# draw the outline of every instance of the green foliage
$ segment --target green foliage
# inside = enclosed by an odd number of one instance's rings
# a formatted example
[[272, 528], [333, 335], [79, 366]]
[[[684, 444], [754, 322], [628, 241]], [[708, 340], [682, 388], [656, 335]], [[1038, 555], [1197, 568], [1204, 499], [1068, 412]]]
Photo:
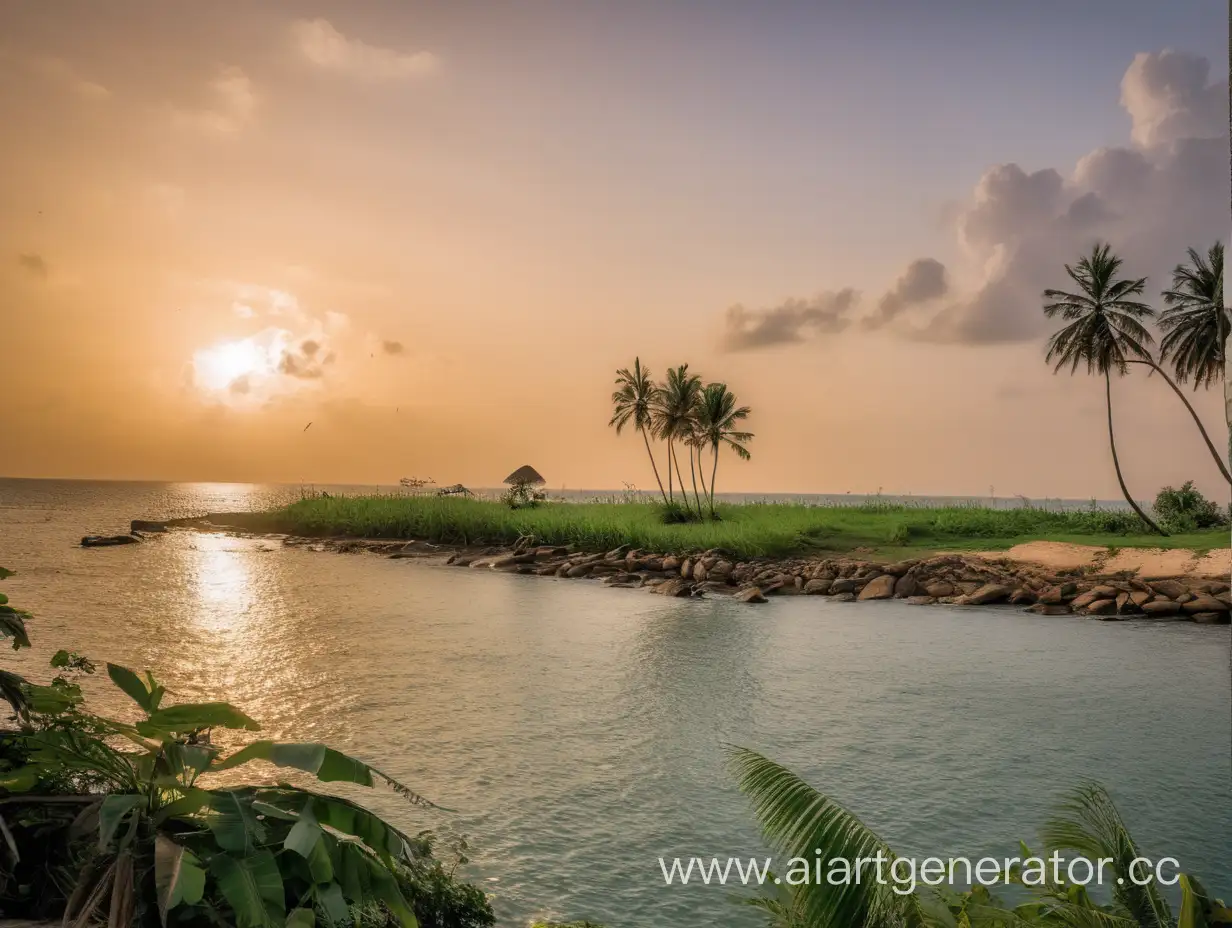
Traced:
[[[412, 928], [417, 922], [406, 888], [416, 884], [409, 876], [429, 865], [419, 858], [425, 846], [351, 800], [283, 783], [273, 786], [213, 786], [216, 775], [258, 760], [312, 774], [317, 780], [371, 787], [379, 779], [419, 806], [429, 802], [363, 762], [321, 745], [258, 741], [228, 755], [209, 742], [212, 729], [258, 730], [257, 722], [226, 703], [162, 705], [166, 691], [153, 676], [108, 663], [107, 676], [142, 709], [142, 719], [130, 725], [86, 712], [79, 685], [63, 674], [44, 689], [61, 697], [43, 710], [32, 708], [19, 730], [3, 739], [1, 785], [16, 801], [12, 832], [27, 837], [39, 829], [59, 832], [64, 853], [54, 866], [59, 878], [30, 892], [31, 873], [8, 868], [0, 888], [24, 885], [37, 902], [57, 894], [68, 919], [83, 925], [109, 911], [112, 924], [234, 925], [249, 928], [352, 924], [352, 905], [381, 912], [391, 924]], [[93, 672], [93, 664], [78, 655], [59, 651], [51, 664], [71, 674]], [[71, 821], [58, 821], [51, 810], [71, 808]], [[438, 897], [451, 887], [437, 886]]]
[[[447, 544], [512, 544], [527, 534], [546, 546], [571, 544], [588, 551], [609, 550], [624, 544], [650, 551], [684, 553], [722, 547], [738, 557], [770, 556], [882, 546], [906, 532], [907, 544], [918, 548], [1001, 547], [1033, 539], [1076, 540], [1091, 544], [1159, 544], [1131, 511], [1052, 511], [1040, 508], [992, 509], [969, 506], [932, 507], [882, 503], [848, 506], [814, 506], [783, 504], [716, 505], [717, 520], [667, 522], [662, 503], [550, 503], [514, 510], [492, 500], [380, 495], [304, 500], [270, 514], [270, 523], [283, 531], [305, 535], [418, 539]], [[1205, 550], [1226, 545], [1226, 538], [1214, 532], [1207, 535], [1172, 539], [1173, 544]]]
[[1179, 489], [1167, 486], [1160, 490], [1154, 502], [1154, 510], [1167, 529], [1174, 532], [1190, 532], [1229, 525], [1227, 514], [1220, 505], [1204, 497], [1194, 486], [1193, 481], [1186, 481]]
[[[1021, 861], [1002, 877], [1006, 882], [1019, 884], [1029, 893], [1029, 901], [1010, 907], [980, 884], [965, 892], [924, 885], [913, 892], [875, 879], [837, 883], [812, 880], [785, 887], [773, 886], [767, 894], [738, 900], [762, 910], [775, 928], [846, 928], [855, 924], [871, 928], [1022, 928], [1027, 925], [1084, 928], [1213, 928], [1232, 924], [1232, 912], [1221, 901], [1210, 898], [1196, 878], [1181, 876], [1181, 916], [1175, 920], [1167, 903], [1153, 883], [1138, 887], [1131, 878], [1130, 862], [1141, 855], [1106, 791], [1094, 783], [1072, 792], [1043, 831], [1046, 851], [1038, 855], [1020, 843], [1018, 859], [1046, 857], [1053, 852], [1074, 852], [1092, 860], [1109, 859], [1113, 898], [1109, 905], [1096, 903], [1081, 885], [1024, 878]], [[731, 748], [729, 762], [741, 790], [748, 796], [767, 841], [780, 853], [792, 858], [854, 861], [882, 855], [889, 873], [894, 852], [853, 814], [784, 767], [748, 749]]]
[[530, 483], [519, 482], [511, 485], [509, 489], [502, 494], [500, 501], [511, 509], [533, 508], [544, 499], [544, 494], [536, 491]]

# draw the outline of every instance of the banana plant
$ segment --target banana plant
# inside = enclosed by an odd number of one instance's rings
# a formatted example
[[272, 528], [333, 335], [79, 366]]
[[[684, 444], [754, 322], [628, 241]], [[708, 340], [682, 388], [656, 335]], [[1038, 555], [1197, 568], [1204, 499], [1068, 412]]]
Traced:
[[90, 836], [76, 843], [75, 882], [67, 896], [63, 924], [78, 928], [105, 920], [110, 928], [233, 925], [239, 928], [331, 928], [354, 925], [354, 907], [382, 906], [403, 928], [415, 928], [416, 919], [398, 881], [399, 871], [423, 851], [421, 839], [413, 838], [353, 801], [317, 790], [288, 784], [245, 786], [216, 785], [219, 776], [258, 760], [314, 777], [319, 783], [347, 783], [369, 788], [383, 783], [417, 806], [433, 804], [373, 766], [318, 743], [285, 743], [259, 739], [227, 755], [209, 741], [213, 729], [258, 732], [260, 725], [240, 710], [224, 702], [163, 705], [167, 690], [148, 672], [143, 676], [123, 666], [106, 664], [109, 679], [138, 705], [142, 718], [131, 724], [84, 712], [79, 687], [59, 686], [61, 703], [23, 728], [19, 737], [28, 762], [0, 775], [0, 787], [12, 794], [5, 800], [32, 803], [64, 801], [66, 791], [82, 804], [70, 827], [70, 837]]
[[[1049, 851], [1073, 851], [1092, 859], [1111, 858], [1114, 880], [1111, 904], [1097, 904], [1080, 884], [1025, 881], [1020, 866], [1005, 874], [1007, 881], [1025, 886], [1030, 900], [1010, 907], [980, 885], [962, 893], [943, 887], [925, 887], [912, 893], [899, 893], [890, 885], [876, 880], [803, 883], [786, 888], [777, 884], [770, 896], [739, 900], [762, 910], [774, 928], [1025, 928], [1030, 925], [1075, 928], [1232, 928], [1232, 909], [1209, 895], [1194, 876], [1180, 875], [1181, 905], [1176, 917], [1154, 883], [1139, 887], [1131, 878], [1130, 862], [1141, 855], [1106, 791], [1093, 782], [1074, 791], [1042, 832]], [[886, 842], [836, 801], [815, 789], [790, 770], [748, 749], [730, 748], [728, 761], [740, 788], [750, 800], [767, 842], [778, 852], [793, 858], [855, 861], [880, 854], [889, 864], [896, 856]], [[1022, 859], [1037, 857], [1020, 843]]]

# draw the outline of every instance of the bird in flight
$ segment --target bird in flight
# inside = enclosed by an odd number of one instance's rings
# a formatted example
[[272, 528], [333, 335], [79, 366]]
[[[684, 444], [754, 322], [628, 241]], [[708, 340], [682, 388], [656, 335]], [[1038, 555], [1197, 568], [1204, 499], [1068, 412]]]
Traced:
[[304, 427], [303, 431], [305, 431], [305, 432], [310, 428], [313, 423], [311, 421]]

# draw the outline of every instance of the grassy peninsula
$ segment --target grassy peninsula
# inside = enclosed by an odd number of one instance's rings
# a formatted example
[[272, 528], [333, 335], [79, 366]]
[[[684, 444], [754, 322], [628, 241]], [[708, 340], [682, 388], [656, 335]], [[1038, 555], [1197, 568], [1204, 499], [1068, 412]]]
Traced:
[[510, 544], [529, 534], [541, 545], [572, 544], [583, 550], [600, 551], [627, 545], [648, 550], [683, 553], [722, 547], [738, 557], [780, 556], [855, 551], [893, 556], [939, 550], [1001, 550], [1026, 541], [1046, 540], [1116, 547], [1171, 547], [1203, 552], [1229, 545], [1227, 528], [1176, 533], [1164, 539], [1150, 532], [1133, 513], [1095, 509], [1063, 512], [1036, 508], [929, 507], [873, 502], [855, 506], [810, 506], [795, 504], [716, 504], [717, 519], [701, 522], [665, 523], [663, 506], [646, 502], [548, 502], [514, 508], [495, 500], [405, 495], [323, 496], [304, 499], [269, 514], [281, 530], [301, 535], [425, 540], [445, 544]]

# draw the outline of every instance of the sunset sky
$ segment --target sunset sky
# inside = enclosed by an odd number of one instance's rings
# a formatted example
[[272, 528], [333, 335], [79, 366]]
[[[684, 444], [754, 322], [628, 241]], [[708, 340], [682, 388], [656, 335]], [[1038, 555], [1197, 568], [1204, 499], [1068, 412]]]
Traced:
[[[1155, 303], [1186, 248], [1229, 239], [1226, 3], [1221, 0], [1043, 0], [1014, 4], [967, 0], [577, 2], [73, 2], [0, 4], [0, 327], [2, 476], [390, 484], [406, 474], [487, 487], [529, 462], [556, 488], [654, 486], [641, 442], [607, 428], [613, 372], [639, 355], [656, 375], [684, 361], [752, 406], [753, 461], [723, 460], [719, 491], [894, 492], [1115, 498], [1118, 494], [1107, 445], [1101, 380], [1052, 374], [1044, 362], [1040, 290], [1065, 285], [1062, 263], [1109, 239]], [[1137, 375], [1113, 386], [1125, 480], [1139, 498], [1192, 477], [1207, 491], [1227, 493], [1196, 431], [1166, 384]], [[1194, 401], [1222, 445], [1222, 404], [1214, 391]]]

